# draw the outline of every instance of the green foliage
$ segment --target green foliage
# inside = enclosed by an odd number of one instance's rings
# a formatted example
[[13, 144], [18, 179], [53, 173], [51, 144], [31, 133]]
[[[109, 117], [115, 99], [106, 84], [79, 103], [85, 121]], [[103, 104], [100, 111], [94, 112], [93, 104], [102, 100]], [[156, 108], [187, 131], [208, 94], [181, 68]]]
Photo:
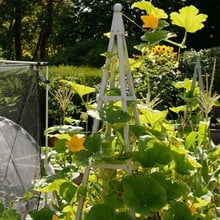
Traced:
[[[220, 48], [218, 47], [214, 47], [216, 48], [205, 49], [197, 51], [192, 49], [188, 51], [185, 51], [181, 54], [180, 59], [180, 64], [178, 68], [181, 72], [184, 77], [186, 77], [191, 78], [193, 74], [196, 60], [196, 58], [199, 58], [201, 62], [202, 69], [202, 73], [204, 74], [208, 74], [208, 78], [209, 82], [211, 81], [211, 77], [213, 69], [214, 59], [216, 59], [216, 62], [215, 71], [213, 83], [212, 94], [216, 93], [220, 95], [220, 91], [218, 83], [220, 76], [220, 68], [219, 61], [220, 61], [219, 57], [220, 53]], [[213, 107], [213, 108], [210, 115], [211, 117], [211, 121], [213, 128], [217, 122], [216, 119], [220, 117], [219, 111], [219, 107], [215, 106], [217, 107]]]
[[[49, 163], [58, 165], [60, 170], [55, 174], [43, 177], [35, 183], [35, 190], [46, 193], [52, 193], [55, 199], [51, 202], [54, 212], [58, 213], [58, 219], [75, 218], [79, 198], [84, 198], [83, 216], [84, 220], [118, 220], [123, 219], [130, 220], [133, 215], [137, 220], [154, 219], [179, 220], [186, 219], [193, 220], [197, 219], [206, 220], [214, 219], [219, 217], [219, 145], [213, 145], [210, 139], [209, 130], [209, 116], [203, 117], [204, 111], [201, 100], [201, 92], [197, 82], [193, 89], [191, 79], [178, 80], [183, 79], [178, 70], [178, 60], [172, 48], [162, 45], [159, 53], [156, 47], [149, 44], [136, 46], [140, 52], [140, 58], [132, 61], [136, 85], [144, 84], [145, 93], [140, 90], [138, 109], [140, 124], [134, 124], [132, 107], [137, 103], [128, 102], [128, 112], [122, 111], [122, 104], [117, 100], [102, 104], [102, 108], [94, 114], [91, 110], [93, 107], [89, 99], [84, 98], [95, 90], [87, 85], [80, 84], [67, 78], [59, 80], [65, 88], [73, 90], [79, 97], [86, 111], [96, 119], [100, 120], [99, 128], [91, 134], [80, 129], [74, 119], [71, 126], [56, 126], [49, 129], [44, 133], [48, 136], [52, 134], [58, 139], [54, 147], [47, 152]], [[86, 166], [91, 170], [86, 188], [83, 183], [86, 179], [78, 179]], [[147, 3], [147, 12], [153, 12], [163, 16], [162, 11], [153, 7], [151, 3]], [[108, 96], [119, 96], [121, 91], [114, 87], [106, 92]], [[165, 92], [165, 97], [159, 96], [164, 102], [155, 110], [159, 92]], [[178, 103], [170, 102], [169, 96], [178, 97]], [[176, 116], [175, 120], [169, 117], [169, 111], [175, 112]], [[134, 5], [142, 8], [142, 3]], [[114, 69], [108, 66], [110, 72]], [[184, 40], [180, 46], [184, 45]], [[204, 104], [208, 100], [204, 99]]]
[[136, 8], [134, 7], [141, 9], [141, 10], [145, 10], [147, 14], [153, 14], [162, 19], [164, 19], [168, 18], [168, 16], [165, 11], [156, 7], [150, 2], [146, 1], [141, 1], [143, 2], [136, 2], [132, 4], [132, 8]]
[[88, 66], [78, 66], [64, 65], [60, 65], [58, 66], [50, 66], [49, 69], [49, 79], [53, 84], [53, 80], [55, 84], [56, 82], [56, 80], [63, 79], [68, 79], [74, 81], [79, 84], [81, 84], [87, 86], [93, 86], [99, 83], [100, 83], [102, 72], [103, 71], [99, 68], [96, 68]]
[[[164, 213], [164, 218], [172, 220], [174, 215], [176, 219], [192, 219], [196, 218], [207, 219], [212, 219], [212, 216], [219, 216], [214, 208], [211, 215], [208, 210], [212, 210], [213, 205], [218, 206], [218, 196], [212, 189], [219, 184], [215, 181], [219, 174], [218, 165], [219, 145], [212, 148], [208, 147], [207, 142], [208, 132], [201, 121], [198, 125], [198, 130], [191, 131], [185, 130], [176, 132], [174, 125], [166, 118], [167, 112], [147, 109], [140, 105], [139, 107], [142, 126], [136, 126], [130, 125], [130, 134], [133, 140], [133, 150], [130, 155], [125, 155], [123, 149], [124, 147], [123, 136], [121, 132], [121, 118], [113, 116], [114, 122], [108, 120], [107, 118], [114, 115], [114, 108], [108, 108], [108, 116], [105, 120], [108, 125], [113, 129], [111, 135], [102, 130], [86, 137], [84, 144], [85, 149], [78, 152], [67, 153], [68, 157], [71, 158], [70, 164], [79, 167], [65, 169], [58, 173], [45, 179], [36, 189], [42, 192], [56, 192], [56, 199], [59, 201], [66, 201], [68, 204], [59, 202], [59, 210], [68, 208], [70, 204], [74, 207], [76, 204], [77, 195], [81, 195], [82, 188], [71, 182], [70, 174], [74, 169], [77, 170], [82, 166], [86, 166], [92, 161], [95, 163], [101, 164], [106, 162], [114, 164], [123, 164], [127, 159], [131, 159], [139, 167], [129, 176], [125, 172], [102, 168], [102, 169], [94, 169], [94, 173], [89, 178], [89, 183], [87, 187], [87, 198], [92, 207], [86, 215], [85, 219], [120, 219], [121, 215], [126, 219], [131, 219], [126, 213], [127, 208], [133, 210], [144, 218], [153, 216], [157, 213]], [[56, 154], [66, 152], [65, 147], [65, 141], [59, 142], [55, 146]], [[127, 117], [123, 123], [130, 123], [130, 119]], [[61, 136], [64, 140], [68, 140], [68, 138], [62, 134]], [[210, 192], [211, 196], [209, 200], [203, 198], [210, 195]], [[70, 211], [74, 216], [74, 208]], [[63, 147], [56, 148], [60, 143]], [[200, 151], [197, 150], [199, 145]]]
[[147, 42], [151, 45], [158, 44], [162, 41], [164, 40], [168, 40], [169, 38], [176, 37], [176, 34], [174, 33], [170, 33], [169, 31], [163, 30], [159, 30], [156, 32], [148, 32], [141, 38], [142, 40]]
[[164, 220], [170, 220], [174, 219], [178, 220], [185, 219], [193, 220], [195, 218], [193, 218], [190, 210], [184, 203], [180, 202], [173, 202], [171, 205], [170, 209], [165, 213]]
[[123, 191], [122, 196], [123, 200], [127, 206], [134, 210], [135, 212], [143, 214], [148, 215], [152, 212], [158, 211], [164, 207], [166, 205], [167, 201], [167, 197], [165, 189], [160, 185], [160, 183], [150, 176], [128, 176], [123, 179], [122, 185]]
[[21, 217], [20, 216], [15, 209], [11, 208], [6, 208], [3, 204], [1, 200], [0, 202], [0, 220], [20, 220]]
[[[116, 3], [122, 3], [123, 7], [123, 13], [132, 20], [136, 22], [140, 25], [141, 20], [137, 19], [139, 12], [136, 7], [135, 10], [130, 10], [132, 3], [141, 4], [133, 0], [126, 1], [120, 0], [119, 1], [113, 0], [97, 2], [89, 0], [79, 1], [51, 1], [53, 10], [47, 14], [47, 1], [41, 0], [37, 1], [33, 0], [19, 2], [15, 1], [1, 1], [0, 4], [0, 48], [2, 48], [2, 54], [5, 59], [14, 59], [16, 55], [14, 29], [14, 23], [10, 22], [15, 19], [14, 9], [16, 8], [16, 3], [20, 4], [22, 8], [21, 13], [21, 26], [19, 30], [21, 33], [22, 59], [47, 60], [54, 64], [81, 65], [88, 65], [99, 66], [103, 62], [103, 58], [99, 56], [101, 50], [103, 53], [103, 34], [109, 31], [111, 23], [112, 13], [112, 6]], [[217, 22], [215, 18], [218, 13], [217, 0], [212, 0], [212, 2], [204, 1], [193, 2], [196, 6], [209, 14], [209, 22], [205, 31], [196, 36], [205, 36], [205, 40], [201, 42], [196, 41], [196, 46], [200, 48], [208, 47], [219, 44], [218, 35]], [[171, 10], [179, 10], [182, 6], [191, 4], [190, 0], [174, 2], [170, 0], [166, 1], [159, 0], [154, 2], [157, 7], [152, 7], [150, 4], [146, 7], [148, 12], [155, 12], [157, 8], [160, 12], [162, 7], [164, 11]], [[124, 19], [125, 25], [128, 32], [128, 39], [138, 39], [142, 33], [140, 28], [132, 23], [129, 19]], [[40, 40], [48, 33], [48, 38], [46, 43]], [[214, 36], [210, 41], [210, 30]], [[46, 52], [43, 56], [41, 50]]]
[[[196, 7], [191, 5], [192, 6], [187, 6], [179, 10], [179, 13], [173, 12], [172, 12], [170, 16], [172, 21], [172, 24], [185, 28], [186, 32], [193, 33], [203, 28], [204, 26], [202, 22], [206, 21], [206, 20], [208, 16], [204, 14], [199, 14], [198, 15], [199, 11]], [[190, 13], [190, 17], [189, 19], [189, 15]]]
[[132, 220], [132, 218], [128, 215], [125, 213], [115, 214], [115, 212], [113, 208], [110, 205], [106, 204], [98, 204], [92, 207], [90, 212], [86, 215], [85, 220], [95, 220], [93, 219], [100, 220], [121, 220], [119, 219], [128, 220]]
[[30, 213], [31, 218], [34, 220], [41, 220], [48, 219], [52, 219], [52, 217], [54, 214], [55, 213], [48, 208], [43, 208], [39, 210], [32, 210]]
[[111, 124], [125, 123], [129, 121], [131, 118], [129, 114], [123, 111], [122, 111], [120, 107], [116, 107], [109, 105], [111, 106], [106, 106], [101, 109], [100, 112], [100, 118], [104, 121]]
[[93, 67], [97, 67], [100, 68], [104, 63], [104, 59], [105, 58], [100, 55], [101, 54], [105, 51], [106, 51], [107, 40], [99, 39], [100, 40], [90, 39], [85, 39], [76, 44], [71, 47], [67, 47], [64, 51], [58, 54], [52, 58], [51, 62], [54, 66], [58, 64], [79, 66], [86, 65]]
[[[64, 66], [50, 66], [49, 69], [49, 102], [49, 125], [52, 126], [62, 124], [66, 117], [76, 118], [85, 110], [82, 101], [85, 102], [89, 96], [83, 96], [87, 94], [77, 94], [78, 90], [74, 90], [74, 84], [80, 86], [86, 87], [90, 87], [91, 91], [95, 91], [95, 86], [100, 83], [101, 77], [101, 73], [102, 75], [101, 69], [85, 66], [78, 67], [74, 66]], [[44, 68], [42, 72], [44, 75]], [[92, 95], [92, 97], [88, 99], [93, 99]]]

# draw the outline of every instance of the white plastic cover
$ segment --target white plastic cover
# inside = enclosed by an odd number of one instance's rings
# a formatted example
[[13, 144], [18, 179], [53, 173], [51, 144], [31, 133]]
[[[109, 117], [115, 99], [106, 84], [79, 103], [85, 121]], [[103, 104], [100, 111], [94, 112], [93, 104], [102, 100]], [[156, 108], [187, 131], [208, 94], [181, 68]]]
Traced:
[[[32, 188], [32, 181], [37, 178], [39, 178], [40, 168], [40, 148], [38, 144], [31, 136], [31, 135], [17, 124], [10, 120], [4, 117], [0, 117], [0, 199], [7, 205], [18, 197], [22, 197], [24, 193], [30, 191]], [[27, 212], [31, 209], [35, 208], [36, 202], [31, 201], [23, 202], [19, 201], [14, 203], [14, 206], [20, 213]]]

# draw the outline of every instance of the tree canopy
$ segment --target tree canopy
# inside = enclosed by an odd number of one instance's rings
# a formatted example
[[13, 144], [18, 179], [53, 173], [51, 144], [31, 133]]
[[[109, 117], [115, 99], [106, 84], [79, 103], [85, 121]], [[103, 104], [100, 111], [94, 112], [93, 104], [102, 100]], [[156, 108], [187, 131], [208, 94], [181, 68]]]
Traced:
[[[104, 49], [104, 44], [107, 48], [104, 33], [109, 32], [111, 24], [112, 14], [112, 8], [115, 3], [122, 3], [123, 9], [125, 28], [128, 34], [128, 39], [139, 41], [141, 34], [141, 29], [134, 23], [141, 24], [140, 14], [137, 10], [131, 9], [132, 2], [138, 2], [134, 0], [122, 1], [124, 0], [101, 0], [97, 1], [93, 0], [0, 0], [0, 47], [1, 57], [8, 59], [15, 59], [20, 60], [24, 59], [37, 60], [55, 60], [54, 62], [60, 63], [71, 62], [70, 56], [75, 53], [78, 57], [77, 50], [82, 53], [97, 48], [97, 53]], [[152, 3], [156, 6], [162, 8], [167, 11], [176, 11], [185, 5], [193, 4], [203, 13], [208, 14], [208, 19], [203, 30], [192, 36], [188, 42], [189, 48], [192, 47], [196, 49], [212, 47], [220, 45], [218, 15], [220, 8], [219, 0], [214, 0], [210, 1], [206, 0], [201, 1], [197, 0], [153, 0]]]

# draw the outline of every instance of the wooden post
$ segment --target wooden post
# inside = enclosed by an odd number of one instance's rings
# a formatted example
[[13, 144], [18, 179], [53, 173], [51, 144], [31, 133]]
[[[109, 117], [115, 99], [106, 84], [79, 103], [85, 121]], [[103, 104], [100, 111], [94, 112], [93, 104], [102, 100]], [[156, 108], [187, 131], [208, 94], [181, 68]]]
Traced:
[[[122, 16], [122, 4], [115, 4], [113, 8], [114, 13], [113, 14], [109, 43], [107, 52], [110, 54], [110, 57], [106, 57], [101, 84], [100, 91], [97, 97], [97, 111], [101, 110], [104, 103], [108, 102], [121, 101], [122, 111], [127, 112], [128, 110], [127, 101], [136, 101], [134, 89], [132, 76], [130, 70], [127, 47], [125, 37], [125, 33], [123, 21]], [[85, 168], [84, 177], [82, 183], [86, 187], [88, 180], [90, 168], [94, 168], [124, 169], [128, 174], [132, 174], [132, 168], [131, 161], [127, 160], [125, 164], [95, 164]], [[125, 124], [123, 133], [124, 133], [125, 152], [131, 151], [129, 136], [129, 125]], [[116, 96], [106, 96], [106, 90], [109, 85], [109, 88], [118, 86], [120, 91], [120, 95]], [[76, 220], [80, 220], [82, 213], [82, 209], [84, 201], [84, 197], [81, 197], [78, 202], [78, 208], [76, 218]], [[133, 114], [135, 123], [139, 125], [138, 111], [135, 103], [133, 106]], [[93, 124], [92, 133], [95, 133], [98, 129], [100, 121], [99, 119], [95, 119]], [[117, 84], [115, 71], [119, 71], [119, 79]], [[114, 65], [111, 60], [116, 60], [118, 66]], [[134, 219], [134, 214], [131, 210], [131, 215]]]

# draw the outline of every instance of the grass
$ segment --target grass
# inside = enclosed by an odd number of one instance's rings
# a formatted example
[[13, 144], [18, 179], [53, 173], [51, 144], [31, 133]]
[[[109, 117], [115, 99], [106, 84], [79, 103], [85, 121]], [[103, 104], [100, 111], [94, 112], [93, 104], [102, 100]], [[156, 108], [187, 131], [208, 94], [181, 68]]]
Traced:
[[[55, 79], [60, 78], [72, 80], [76, 81], [76, 83], [83, 84], [83, 85], [92, 86], [100, 83], [101, 81], [102, 73], [102, 69], [100, 68], [91, 67], [87, 66], [75, 66], [65, 65], [61, 65], [59, 66], [49, 66], [49, 80], [52, 81]], [[45, 68], [43, 68], [42, 71], [43, 74], [45, 74]]]

